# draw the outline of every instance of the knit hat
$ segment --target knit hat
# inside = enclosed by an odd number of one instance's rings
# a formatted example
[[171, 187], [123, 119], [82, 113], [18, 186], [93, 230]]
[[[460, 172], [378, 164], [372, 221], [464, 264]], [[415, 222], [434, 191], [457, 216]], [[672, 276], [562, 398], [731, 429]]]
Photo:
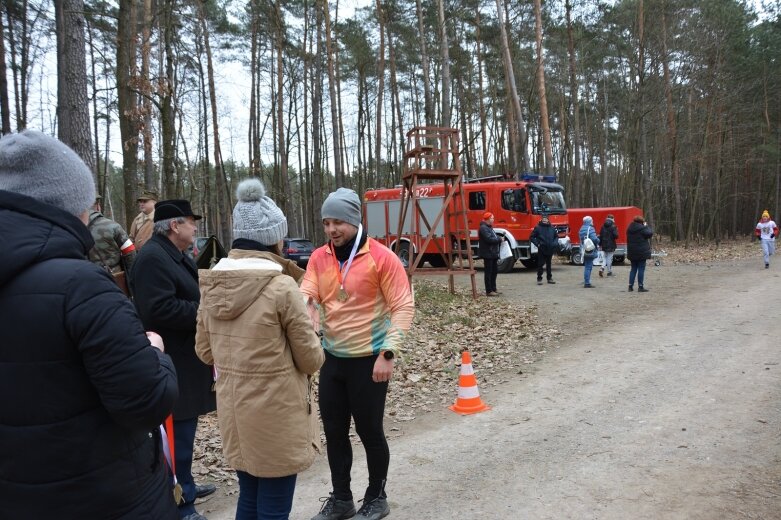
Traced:
[[770, 218], [770, 214], [769, 214], [768, 210], [764, 210], [761, 216], [763, 218]]
[[330, 218], [340, 220], [356, 227], [360, 225], [362, 219], [361, 214], [361, 202], [357, 193], [353, 190], [346, 188], [339, 188], [334, 192], [330, 193], [324, 202], [321, 209], [321, 219]]
[[34, 130], [25, 130], [19, 133], [6, 135], [0, 138], [0, 189], [25, 195], [57, 207], [77, 217], [93, 205], [96, 199], [96, 192], [92, 173], [80, 157], [69, 147], [55, 138]]
[[489, 212], [485, 212], [483, 215], [483, 220], [487, 220], [493, 217], [494, 216], [493, 213]]
[[593, 218], [590, 216], [586, 216], [584, 217], [583, 218], [583, 223], [586, 225], [593, 225]]
[[241, 238], [255, 241], [268, 246], [275, 245], [287, 235], [288, 229], [286, 217], [271, 198], [267, 197], [265, 188], [262, 182], [256, 178], [251, 178], [241, 182], [237, 188], [237, 196], [239, 200], [233, 210], [233, 239]]

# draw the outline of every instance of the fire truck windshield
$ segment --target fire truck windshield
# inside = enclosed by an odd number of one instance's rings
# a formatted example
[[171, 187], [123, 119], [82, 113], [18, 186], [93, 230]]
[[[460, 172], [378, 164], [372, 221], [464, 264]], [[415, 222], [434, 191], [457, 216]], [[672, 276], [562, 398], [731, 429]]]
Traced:
[[547, 190], [538, 191], [536, 190], [531, 192], [532, 200], [533, 212], [537, 214], [566, 214], [566, 207], [563, 194], [563, 191], [547, 189]]

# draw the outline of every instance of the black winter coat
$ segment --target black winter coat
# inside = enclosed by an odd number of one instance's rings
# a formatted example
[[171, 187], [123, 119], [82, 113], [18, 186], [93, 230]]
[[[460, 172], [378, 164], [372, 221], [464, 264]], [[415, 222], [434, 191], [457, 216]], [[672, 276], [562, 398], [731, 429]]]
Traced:
[[105, 271], [85, 259], [94, 242], [86, 226], [75, 217], [55, 207], [15, 193], [0, 190], [0, 332], [0, 391], [3, 401], [0, 411], [0, 518], [17, 519], [178, 519], [158, 432], [158, 426], [170, 412], [177, 397], [176, 374], [171, 360], [150, 344], [133, 306]]
[[646, 260], [651, 258], [651, 246], [649, 241], [653, 234], [652, 229], [648, 226], [638, 222], [633, 222], [628, 226], [627, 233], [627, 256], [630, 261]]
[[606, 252], [614, 252], [617, 247], [617, 241], [619, 234], [613, 220], [607, 219], [601, 228], [599, 236], [602, 250]]
[[557, 253], [559, 249], [557, 230], [549, 223], [539, 222], [535, 227], [531, 233], [530, 240], [538, 249], [541, 254], [548, 256]]
[[498, 237], [491, 226], [486, 221], [481, 221], [479, 228], [478, 256], [483, 259], [498, 259], [499, 257], [500, 246], [502, 239]]
[[166, 353], [171, 356], [177, 371], [180, 397], [174, 409], [174, 417], [179, 420], [198, 417], [216, 409], [215, 393], [212, 389], [213, 381], [212, 368], [203, 363], [195, 354], [195, 338], [197, 311], [200, 299], [197, 268], [194, 262], [175, 247], [168, 238], [158, 235], [153, 235], [137, 256], [134, 266], [134, 274], [131, 281], [136, 307], [145, 327], [161, 335], [165, 343]]

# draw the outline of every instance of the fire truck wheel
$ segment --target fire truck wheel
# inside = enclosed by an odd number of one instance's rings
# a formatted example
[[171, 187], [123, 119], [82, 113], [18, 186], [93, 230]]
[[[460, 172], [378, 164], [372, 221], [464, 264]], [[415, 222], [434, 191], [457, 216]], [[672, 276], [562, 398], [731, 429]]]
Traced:
[[521, 262], [524, 267], [530, 269], [536, 269], [537, 267], [537, 259], [535, 256], [534, 258], [526, 259], [521, 259]]
[[[410, 244], [407, 242], [400, 242], [397, 246], [392, 249], [396, 252], [401, 262], [405, 269], [408, 268], [412, 260], [410, 252]], [[395, 248], [398, 247], [398, 250]]]
[[613, 264], [623, 264], [625, 260], [625, 257], [623, 256], [614, 256], [613, 259]]
[[512, 256], [509, 257], [504, 259], [500, 259], [498, 263], [498, 272], [504, 274], [512, 272], [513, 267], [516, 259]]
[[582, 264], [582, 258], [581, 254], [579, 250], [578, 250], [574, 252], [573, 252], [570, 258], [570, 262], [573, 264]]
[[449, 267], [452, 263], [452, 256], [448, 262], [444, 259], [441, 254], [430, 254], [425, 258], [431, 266], [435, 268], [440, 268]]

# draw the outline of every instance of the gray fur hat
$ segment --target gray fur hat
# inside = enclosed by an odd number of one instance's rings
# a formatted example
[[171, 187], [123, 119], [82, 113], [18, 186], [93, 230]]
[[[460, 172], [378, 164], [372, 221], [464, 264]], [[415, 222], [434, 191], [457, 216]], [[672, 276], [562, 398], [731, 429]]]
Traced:
[[357, 193], [353, 190], [346, 188], [339, 188], [334, 192], [330, 193], [324, 202], [321, 209], [321, 219], [331, 218], [337, 219], [350, 224], [356, 227], [360, 225], [362, 219], [361, 214], [361, 202]]
[[590, 216], [586, 216], [584, 217], [583, 218], [583, 223], [586, 225], [593, 225], [593, 218]]
[[96, 199], [96, 192], [92, 173], [80, 157], [69, 147], [55, 138], [34, 130], [25, 130], [19, 133], [5, 135], [0, 140], [0, 189], [28, 196], [57, 207], [78, 217], [93, 205]]
[[275, 245], [287, 235], [288, 229], [286, 217], [271, 198], [267, 197], [265, 187], [259, 179], [253, 178], [242, 181], [237, 188], [237, 195], [238, 201], [233, 211], [233, 239], [242, 238], [255, 241], [268, 246]]

